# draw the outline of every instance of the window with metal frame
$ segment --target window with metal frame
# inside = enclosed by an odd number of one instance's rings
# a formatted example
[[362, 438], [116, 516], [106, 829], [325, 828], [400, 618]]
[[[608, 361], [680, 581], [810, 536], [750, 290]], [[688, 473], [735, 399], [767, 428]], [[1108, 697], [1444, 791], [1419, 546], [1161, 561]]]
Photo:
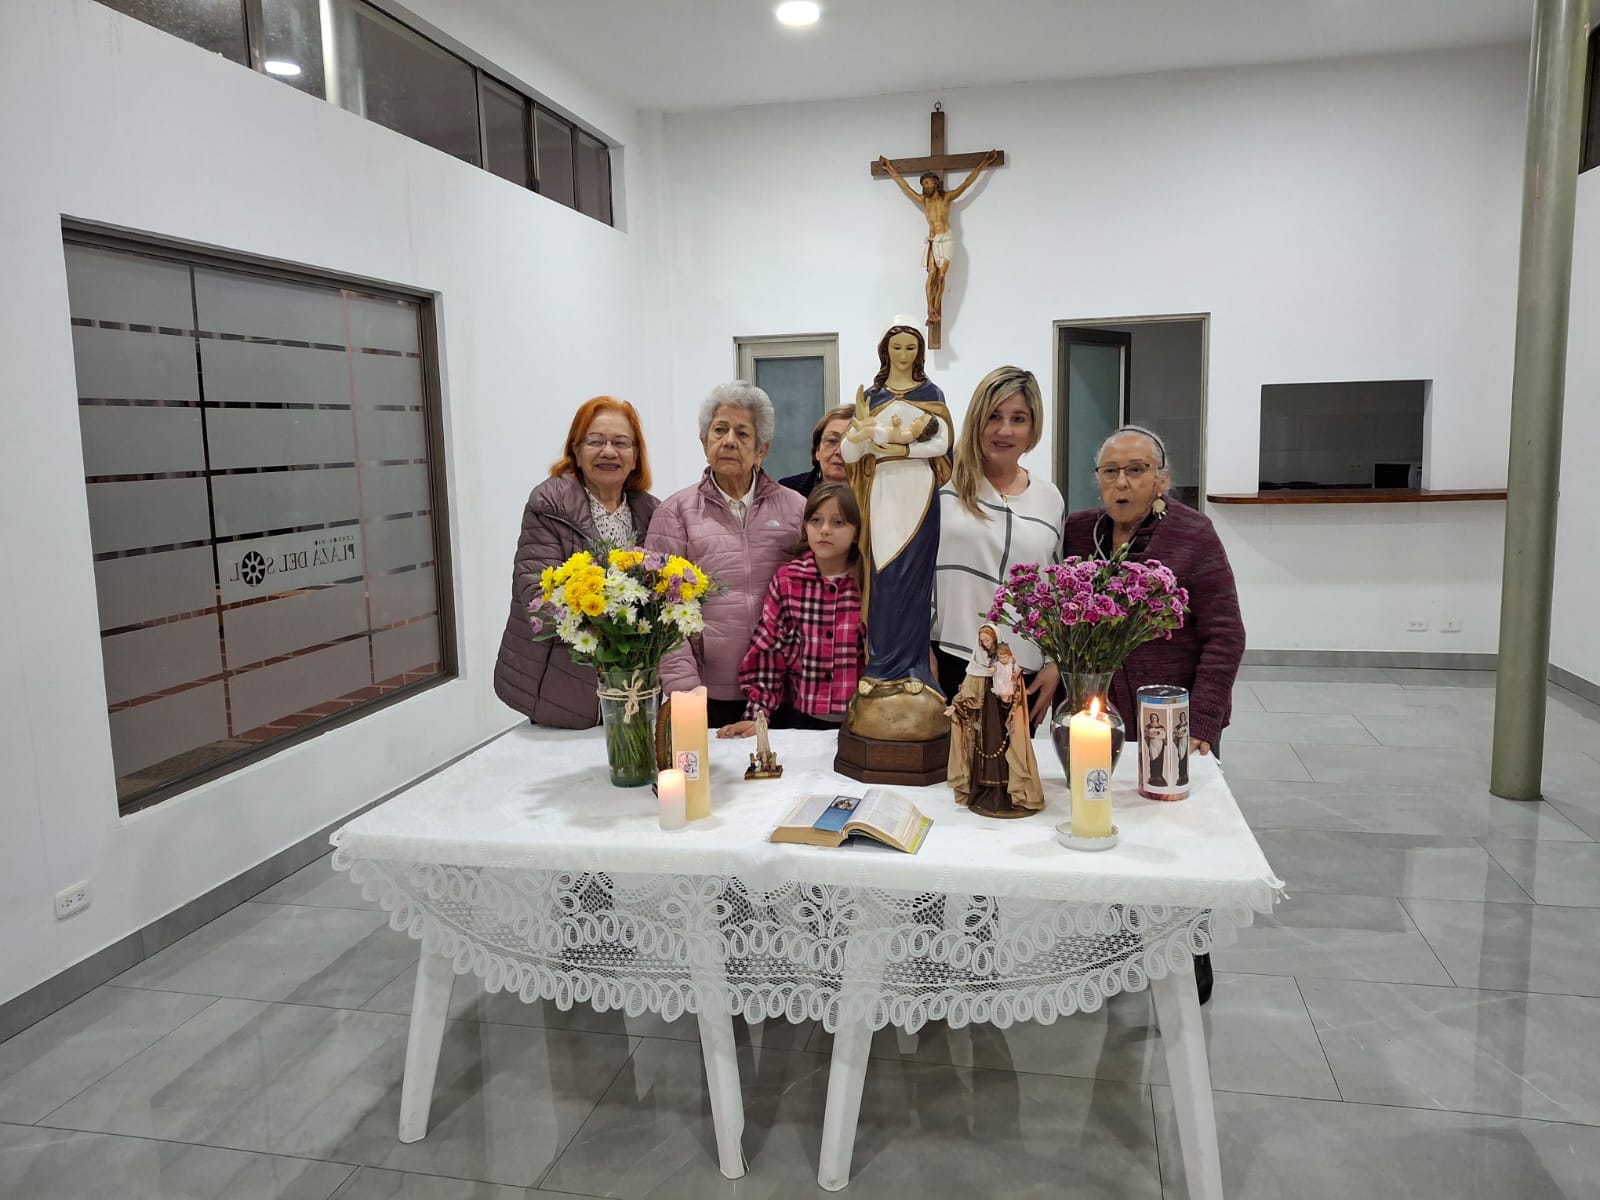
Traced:
[[431, 302], [423, 296], [67, 227], [64, 247], [108, 713], [119, 806], [130, 812], [453, 675], [455, 670]]
[[601, 138], [365, 0], [99, 0], [103, 4], [486, 170], [609, 225], [614, 224], [612, 147]]

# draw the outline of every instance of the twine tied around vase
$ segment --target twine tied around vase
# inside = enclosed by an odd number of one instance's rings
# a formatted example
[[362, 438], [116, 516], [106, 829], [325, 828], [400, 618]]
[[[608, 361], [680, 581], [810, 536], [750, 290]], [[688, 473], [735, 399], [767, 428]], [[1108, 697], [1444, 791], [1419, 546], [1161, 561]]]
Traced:
[[643, 700], [658, 690], [655, 686], [647, 686], [642, 672], [635, 671], [626, 686], [603, 685], [597, 688], [598, 695], [602, 700], [626, 701], [623, 718], [631, 722], [638, 714]]

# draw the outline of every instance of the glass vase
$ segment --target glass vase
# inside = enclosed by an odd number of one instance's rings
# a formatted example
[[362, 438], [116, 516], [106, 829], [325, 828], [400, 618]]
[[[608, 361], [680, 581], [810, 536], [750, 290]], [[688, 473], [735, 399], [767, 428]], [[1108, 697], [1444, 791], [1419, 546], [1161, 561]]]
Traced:
[[1051, 721], [1051, 739], [1066, 778], [1071, 780], [1070, 759], [1069, 722], [1072, 716], [1088, 707], [1091, 700], [1097, 698], [1107, 714], [1111, 728], [1111, 764], [1114, 771], [1125, 741], [1125, 723], [1119, 711], [1111, 701], [1109, 692], [1114, 671], [1078, 673], [1063, 672], [1061, 676], [1068, 693], [1067, 701], [1059, 707]]
[[660, 694], [657, 668], [600, 668], [598, 693], [611, 781], [617, 787], [644, 786], [654, 781], [656, 772], [656, 723]]

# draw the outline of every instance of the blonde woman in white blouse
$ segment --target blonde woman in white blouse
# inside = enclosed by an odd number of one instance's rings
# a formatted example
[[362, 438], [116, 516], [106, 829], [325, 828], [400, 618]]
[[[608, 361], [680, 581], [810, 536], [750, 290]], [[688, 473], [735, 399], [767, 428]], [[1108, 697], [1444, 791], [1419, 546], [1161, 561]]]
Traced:
[[[1047, 479], [1033, 477], [1019, 459], [1039, 443], [1043, 413], [1039, 384], [1031, 372], [1009, 365], [989, 372], [974, 391], [955, 449], [952, 477], [939, 492], [941, 529], [935, 581], [934, 656], [941, 686], [948, 697], [955, 694], [973, 656], [973, 640], [984, 623], [996, 589], [1014, 563], [1052, 563], [1060, 560], [1066, 506], [1058, 489]], [[1056, 664], [1046, 662], [1038, 649], [1002, 625], [1000, 637], [1010, 644], [1029, 687], [1031, 720], [1035, 725], [1047, 714], [1059, 680]]]

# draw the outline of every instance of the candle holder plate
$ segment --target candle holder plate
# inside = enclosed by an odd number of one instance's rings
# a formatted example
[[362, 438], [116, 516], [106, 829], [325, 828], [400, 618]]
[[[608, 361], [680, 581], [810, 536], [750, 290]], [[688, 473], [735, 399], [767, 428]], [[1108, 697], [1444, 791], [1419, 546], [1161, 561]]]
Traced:
[[1090, 852], [1103, 851], [1115, 847], [1119, 842], [1119, 830], [1114, 825], [1109, 835], [1102, 837], [1080, 837], [1072, 835], [1070, 821], [1064, 821], [1055, 826], [1056, 840], [1062, 845], [1075, 850]]

